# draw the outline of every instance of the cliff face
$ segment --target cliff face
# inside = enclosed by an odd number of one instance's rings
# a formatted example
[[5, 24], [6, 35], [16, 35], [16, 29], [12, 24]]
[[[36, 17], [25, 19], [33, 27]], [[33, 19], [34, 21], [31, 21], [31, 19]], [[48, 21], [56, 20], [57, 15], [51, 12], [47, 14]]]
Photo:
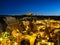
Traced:
[[0, 31], [5, 31], [7, 25], [5, 21], [4, 20], [5, 17], [0, 17]]

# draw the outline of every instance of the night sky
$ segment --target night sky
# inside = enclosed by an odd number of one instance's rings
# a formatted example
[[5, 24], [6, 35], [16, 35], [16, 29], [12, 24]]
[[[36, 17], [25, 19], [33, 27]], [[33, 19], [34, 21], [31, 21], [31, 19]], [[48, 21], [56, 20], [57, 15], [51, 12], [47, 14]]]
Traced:
[[47, 15], [56, 15], [54, 16], [59, 15], [60, 15], [60, 1], [58, 0], [0, 0], [0, 16], [2, 14], [6, 14], [4, 15], [9, 14], [26, 14], [30, 12], [32, 12], [34, 14]]

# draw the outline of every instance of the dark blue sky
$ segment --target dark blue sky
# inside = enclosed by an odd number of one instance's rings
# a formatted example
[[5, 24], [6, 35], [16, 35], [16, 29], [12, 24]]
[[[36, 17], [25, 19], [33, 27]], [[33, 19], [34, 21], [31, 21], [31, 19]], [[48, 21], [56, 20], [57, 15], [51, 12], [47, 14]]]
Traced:
[[25, 14], [29, 12], [33, 12], [31, 13], [36, 14], [49, 15], [60, 15], [60, 1], [58, 0], [0, 0], [0, 14]]

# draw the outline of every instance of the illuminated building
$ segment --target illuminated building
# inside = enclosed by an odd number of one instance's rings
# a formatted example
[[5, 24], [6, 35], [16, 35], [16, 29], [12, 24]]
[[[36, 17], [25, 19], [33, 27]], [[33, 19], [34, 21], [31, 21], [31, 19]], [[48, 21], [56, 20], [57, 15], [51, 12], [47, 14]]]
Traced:
[[[60, 17], [57, 16], [54, 17], [54, 16], [36, 16], [36, 15], [33, 15], [31, 14], [31, 15], [21, 15], [21, 16], [5, 16], [0, 18], [0, 22], [2, 24], [2, 27], [3, 29], [0, 29], [0, 30], [4, 30], [1, 32], [1, 34], [0, 34], [1, 36], [0, 36], [1, 44], [4, 40], [7, 41], [7, 40], [10, 40], [8, 41], [10, 45], [13, 44], [13, 45], [19, 45], [19, 44], [22, 45], [22, 44], [25, 45], [25, 44], [28, 45], [28, 43], [30, 43], [30, 45], [55, 45], [55, 43], [57, 43], [56, 45], [60, 44], [60, 40], [59, 40], [60, 38], [59, 38], [60, 35], [59, 34], [60, 34], [60, 19], [59, 19]], [[9, 33], [9, 35], [7, 34], [5, 32], [8, 32]], [[5, 37], [7, 37], [6, 40], [5, 40]], [[21, 44], [22, 41], [24, 42]], [[3, 24], [5, 24], [3, 25]], [[25, 40], [27, 40], [25, 41]], [[2, 23], [3, 22], [3, 23]], [[3, 32], [4, 32], [4, 33]], [[2, 33], [3, 33], [3, 34]], [[5, 34], [5, 35], [4, 34]], [[2, 36], [3, 35], [3, 36]], [[3, 41], [2, 40], [3, 40]], [[5, 42], [6, 43], [6, 42]], [[24, 43], [24, 44], [23, 44]], [[7, 45], [7, 44], [6, 44]]]

